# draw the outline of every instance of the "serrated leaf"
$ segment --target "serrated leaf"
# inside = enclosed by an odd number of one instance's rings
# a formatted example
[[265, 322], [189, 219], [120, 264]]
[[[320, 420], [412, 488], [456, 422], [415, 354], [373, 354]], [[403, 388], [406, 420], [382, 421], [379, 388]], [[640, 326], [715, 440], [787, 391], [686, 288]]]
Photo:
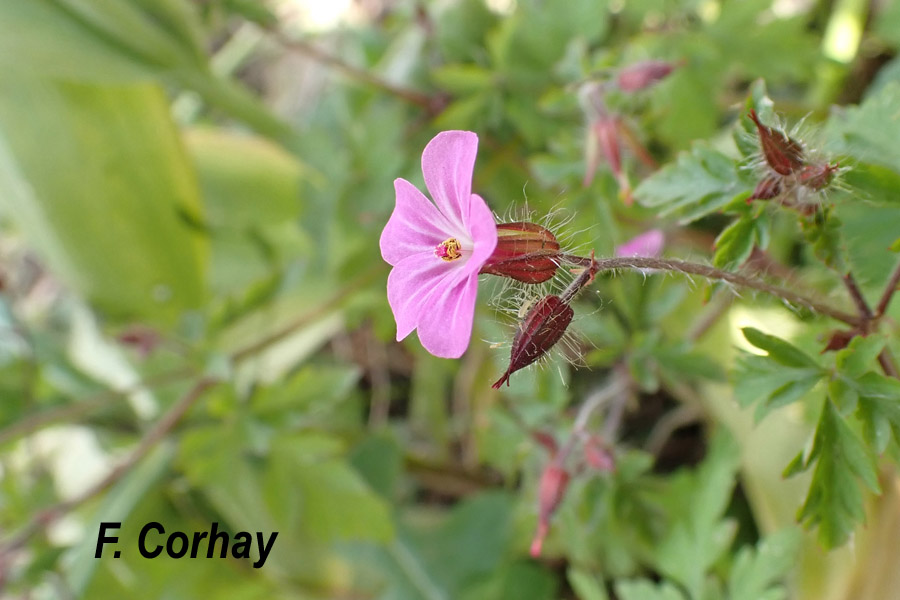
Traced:
[[803, 367], [817, 369], [821, 369], [818, 363], [808, 355], [785, 340], [769, 334], [764, 333], [757, 329], [750, 327], [744, 327], [742, 332], [747, 340], [754, 346], [767, 352], [770, 358], [785, 366], [792, 367]]
[[818, 525], [820, 541], [829, 548], [843, 544], [858, 523], [864, 519], [863, 496], [859, 486], [860, 479], [874, 492], [880, 491], [875, 460], [866, 447], [838, 412], [831, 401], [826, 401], [816, 430], [813, 448], [810, 459], [816, 459], [816, 464], [807, 497], [797, 517], [808, 526]]
[[755, 418], [760, 421], [775, 405], [770, 400], [776, 394], [774, 401], [779, 406], [783, 406], [798, 399], [811, 390], [825, 374], [820, 369], [808, 367], [804, 368], [787, 367], [767, 357], [746, 354], [738, 358], [737, 366], [734, 372], [734, 395], [739, 404], [745, 408], [761, 400], [765, 401], [757, 409]]
[[743, 548], [737, 555], [728, 580], [728, 600], [779, 600], [787, 597], [787, 590], [778, 582], [794, 565], [794, 560], [799, 549], [801, 540], [800, 532], [795, 528], [783, 530], [767, 537], [758, 544], [755, 549]]
[[669, 164], [646, 179], [634, 190], [634, 197], [644, 206], [658, 209], [661, 216], [675, 216], [683, 223], [689, 223], [726, 205], [739, 194], [748, 190], [748, 184], [742, 180], [735, 161], [727, 156], [703, 144], [695, 144], [690, 152], [682, 152], [675, 163]]

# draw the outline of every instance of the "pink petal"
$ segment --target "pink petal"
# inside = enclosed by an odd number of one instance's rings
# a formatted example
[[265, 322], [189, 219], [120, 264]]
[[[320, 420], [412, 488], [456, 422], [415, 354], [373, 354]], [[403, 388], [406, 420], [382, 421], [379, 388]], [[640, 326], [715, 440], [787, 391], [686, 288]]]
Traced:
[[478, 276], [476, 272], [468, 277], [436, 289], [436, 293], [428, 299], [428, 307], [421, 312], [418, 325], [418, 338], [427, 351], [436, 356], [446, 358], [459, 358], [467, 350], [472, 332], [478, 283]]
[[380, 242], [382, 256], [390, 265], [395, 265], [408, 256], [418, 253], [433, 252], [436, 246], [451, 236], [452, 228], [447, 221], [438, 211], [434, 204], [427, 199], [417, 188], [404, 179], [399, 178], [394, 181], [396, 198], [395, 208], [381, 235]]
[[473, 244], [472, 253], [465, 266], [467, 274], [477, 273], [494, 252], [497, 244], [497, 226], [493, 214], [483, 199], [476, 194], [472, 194], [470, 202], [471, 212], [467, 223], [470, 236]]
[[477, 134], [465, 131], [445, 131], [434, 137], [424, 149], [422, 157], [422, 168], [426, 185], [438, 208], [444, 216], [463, 231], [468, 230], [465, 226], [469, 219], [470, 209], [472, 179], [478, 144]]
[[615, 254], [622, 257], [658, 257], [662, 250], [664, 243], [664, 235], [662, 231], [658, 229], [651, 229], [616, 247]]
[[408, 256], [395, 265], [388, 277], [387, 288], [388, 300], [397, 323], [397, 341], [404, 339], [418, 324], [423, 310], [432, 306], [431, 297], [453, 285], [456, 281], [464, 279], [467, 275], [464, 271], [466, 264], [461, 262], [457, 264], [445, 262], [435, 257], [432, 251], [425, 253]]

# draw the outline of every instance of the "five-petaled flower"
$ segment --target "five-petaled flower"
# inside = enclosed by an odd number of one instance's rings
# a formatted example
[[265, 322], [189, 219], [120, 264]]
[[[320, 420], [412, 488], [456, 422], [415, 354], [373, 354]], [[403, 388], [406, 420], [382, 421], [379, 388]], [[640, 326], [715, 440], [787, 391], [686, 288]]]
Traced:
[[422, 168], [426, 186], [435, 203], [430, 201], [411, 183], [401, 178], [395, 180], [396, 206], [380, 238], [381, 257], [392, 266], [387, 285], [388, 300], [397, 324], [397, 341], [402, 340], [416, 328], [423, 347], [435, 356], [458, 359], [465, 351], [471, 336], [480, 270], [492, 255], [497, 244], [497, 227], [492, 213], [483, 199], [470, 191], [478, 143], [477, 134], [464, 131], [445, 131], [432, 138], [422, 153]]

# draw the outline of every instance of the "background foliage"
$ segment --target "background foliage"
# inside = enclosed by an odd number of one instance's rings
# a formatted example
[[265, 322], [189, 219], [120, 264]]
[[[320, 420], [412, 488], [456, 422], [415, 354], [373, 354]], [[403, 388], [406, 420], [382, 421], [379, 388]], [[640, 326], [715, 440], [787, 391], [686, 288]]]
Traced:
[[[389, 1], [330, 3], [239, 0], [0, 0], [0, 596], [35, 598], [277, 598], [682, 600], [891, 599], [900, 587], [900, 492], [896, 470], [900, 432], [900, 386], [890, 362], [897, 351], [898, 305], [889, 303], [900, 250], [900, 3], [753, 0]], [[472, 346], [459, 362], [430, 357], [413, 337], [397, 344], [377, 242], [393, 206], [392, 179], [420, 182], [419, 153], [436, 131], [459, 128], [480, 134], [474, 187], [498, 214], [563, 212], [568, 246], [603, 256], [645, 229], [666, 231], [665, 255], [753, 275], [859, 315], [857, 325], [841, 323], [766, 294], [676, 274], [630, 272], [602, 276], [579, 300], [575, 324], [583, 369], [555, 357], [544, 367], [514, 374], [509, 388], [490, 390], [509, 355], [481, 340], [510, 340], [514, 321], [498, 310], [479, 309]], [[839, 178], [799, 211], [775, 202], [747, 202], [762, 164], [747, 108], [843, 168]], [[261, 570], [235, 560], [141, 558], [135, 547], [137, 532], [152, 519], [173, 530], [279, 531], [273, 552]], [[624, 67], [651, 58], [678, 64], [671, 76], [633, 95], [612, 89], [603, 100], [634, 136], [621, 160], [635, 203], [607, 162], [591, 160], [589, 90]], [[527, 553], [538, 518], [537, 493], [550, 439], [577, 445], [568, 486], [539, 559]], [[592, 469], [587, 433], [572, 423], [612, 382], [625, 387], [586, 424], [616, 468]], [[121, 559], [93, 558], [99, 521], [122, 521]], [[324, 5], [343, 10], [340, 20], [322, 21]]]

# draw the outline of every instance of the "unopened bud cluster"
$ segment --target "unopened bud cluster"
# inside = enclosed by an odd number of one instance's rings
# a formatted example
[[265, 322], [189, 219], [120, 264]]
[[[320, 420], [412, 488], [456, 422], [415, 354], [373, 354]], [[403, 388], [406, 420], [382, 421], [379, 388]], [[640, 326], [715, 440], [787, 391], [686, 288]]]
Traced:
[[814, 191], [821, 191], [830, 184], [840, 167], [835, 163], [810, 160], [801, 143], [781, 130], [762, 124], [755, 110], [751, 109], [748, 116], [756, 126], [760, 146], [768, 171], [757, 184], [747, 202], [777, 198], [785, 193], [798, 187]]

